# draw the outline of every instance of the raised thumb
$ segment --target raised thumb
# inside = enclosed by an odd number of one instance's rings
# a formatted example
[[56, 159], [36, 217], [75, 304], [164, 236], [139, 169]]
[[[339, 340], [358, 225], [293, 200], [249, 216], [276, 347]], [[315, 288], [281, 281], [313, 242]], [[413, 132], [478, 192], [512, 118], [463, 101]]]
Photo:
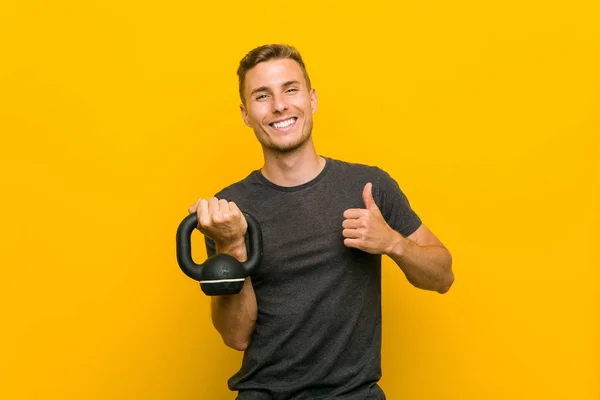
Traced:
[[373, 198], [372, 191], [372, 184], [373, 183], [369, 182], [364, 186], [362, 195], [364, 203], [366, 208], [372, 210], [378, 210], [378, 208]]

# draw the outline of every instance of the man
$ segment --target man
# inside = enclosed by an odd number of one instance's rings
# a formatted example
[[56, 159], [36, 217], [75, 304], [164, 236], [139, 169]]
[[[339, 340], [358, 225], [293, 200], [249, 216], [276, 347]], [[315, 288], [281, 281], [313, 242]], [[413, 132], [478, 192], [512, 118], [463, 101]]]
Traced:
[[293, 47], [285, 45], [266, 45], [254, 49], [242, 59], [238, 70], [241, 114], [246, 125], [252, 128], [263, 149], [264, 164], [260, 170], [253, 171], [244, 179], [225, 188], [210, 199], [200, 199], [188, 209], [198, 214], [198, 228], [205, 236], [208, 255], [227, 253], [243, 261], [247, 258], [245, 236], [247, 225], [241, 209], [257, 218], [263, 231], [264, 255], [257, 272], [248, 277], [239, 295], [211, 297], [212, 319], [225, 344], [244, 353], [241, 369], [229, 379], [229, 389], [238, 391], [238, 400], [283, 399], [386, 399], [377, 383], [381, 376], [381, 257], [386, 254], [397, 264], [411, 284], [422, 289], [446, 294], [454, 280], [450, 253], [418, 217], [395, 181], [378, 167], [346, 162], [318, 155], [312, 140], [312, 116], [317, 110], [317, 96], [300, 55]]

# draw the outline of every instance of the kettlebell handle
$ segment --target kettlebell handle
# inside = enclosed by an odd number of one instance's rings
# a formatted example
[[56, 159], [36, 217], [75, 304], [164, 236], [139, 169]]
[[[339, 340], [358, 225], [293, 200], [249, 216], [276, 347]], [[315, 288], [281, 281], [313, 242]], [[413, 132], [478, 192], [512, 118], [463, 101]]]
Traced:
[[[193, 260], [191, 253], [191, 235], [198, 225], [197, 213], [191, 213], [182, 220], [177, 230], [176, 237], [176, 248], [177, 262], [184, 273], [189, 277], [197, 281], [202, 281], [203, 268], [206, 261], [201, 264], [196, 264]], [[261, 228], [257, 220], [250, 214], [246, 212], [242, 212], [248, 224], [249, 247], [247, 250], [247, 259], [242, 265], [246, 276], [250, 276], [262, 261], [263, 251], [263, 241]], [[229, 257], [238, 262], [235, 257], [228, 255], [218, 255]]]

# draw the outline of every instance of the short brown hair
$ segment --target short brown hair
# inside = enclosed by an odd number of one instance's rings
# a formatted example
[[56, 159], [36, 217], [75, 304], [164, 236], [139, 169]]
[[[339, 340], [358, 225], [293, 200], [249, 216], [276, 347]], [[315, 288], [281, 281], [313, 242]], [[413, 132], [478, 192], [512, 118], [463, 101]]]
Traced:
[[288, 58], [297, 62], [301, 68], [305, 78], [309, 91], [312, 85], [303, 60], [297, 49], [290, 45], [284, 44], [267, 44], [255, 48], [245, 55], [240, 62], [237, 72], [239, 83], [239, 93], [241, 101], [245, 104], [244, 95], [244, 89], [245, 79], [247, 72], [261, 62], [265, 62], [274, 59], [283, 59]]

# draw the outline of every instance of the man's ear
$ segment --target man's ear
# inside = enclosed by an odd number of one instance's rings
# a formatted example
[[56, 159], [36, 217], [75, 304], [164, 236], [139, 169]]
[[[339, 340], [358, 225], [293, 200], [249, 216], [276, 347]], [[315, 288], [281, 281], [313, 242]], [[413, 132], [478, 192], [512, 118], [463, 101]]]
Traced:
[[313, 116], [316, 113], [318, 100], [316, 90], [313, 88], [312, 87], [310, 92], [311, 100], [311, 106]]
[[246, 109], [244, 105], [245, 104], [240, 104], [240, 111], [245, 124], [249, 127], [251, 127], [247, 113]]

